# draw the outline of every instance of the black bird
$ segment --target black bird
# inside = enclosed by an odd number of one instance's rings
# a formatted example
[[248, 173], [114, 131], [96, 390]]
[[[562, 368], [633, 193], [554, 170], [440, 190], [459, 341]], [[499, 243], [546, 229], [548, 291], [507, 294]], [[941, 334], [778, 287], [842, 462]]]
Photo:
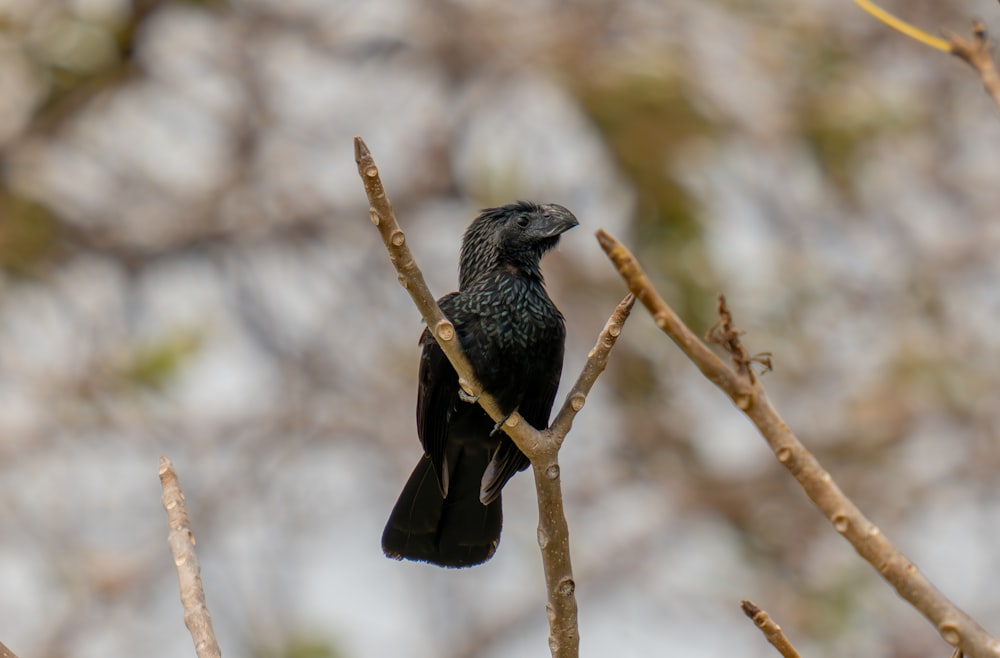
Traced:
[[[494, 397], [505, 416], [517, 411], [535, 428], [546, 429], [561, 375], [565, 337], [564, 319], [546, 293], [539, 265], [541, 257], [558, 243], [561, 234], [579, 224], [574, 215], [561, 205], [519, 202], [482, 211], [464, 234], [460, 258], [459, 289], [437, 300], [443, 312], [455, 326], [456, 333], [480, 383]], [[478, 565], [492, 557], [498, 544], [502, 525], [501, 490], [508, 480], [530, 462], [478, 404], [463, 400], [456, 373], [427, 328], [419, 339], [422, 348], [417, 399], [417, 432], [425, 453], [407, 482], [391, 514], [382, 537], [383, 551], [391, 558], [417, 560], [451, 568]]]

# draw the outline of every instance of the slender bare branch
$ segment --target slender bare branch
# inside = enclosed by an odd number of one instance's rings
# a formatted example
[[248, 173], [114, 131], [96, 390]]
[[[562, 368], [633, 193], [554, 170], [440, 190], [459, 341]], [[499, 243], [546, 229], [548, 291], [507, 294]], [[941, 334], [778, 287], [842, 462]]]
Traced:
[[570, 430], [575, 416], [583, 407], [589, 392], [596, 380], [606, 367], [609, 355], [635, 302], [635, 297], [630, 293], [619, 304], [607, 322], [595, 346], [588, 355], [588, 359], [578, 379], [568, 394], [562, 407], [551, 424], [551, 432], [560, 445]]
[[750, 600], [742, 600], [741, 607], [744, 612], [760, 629], [766, 638], [779, 652], [785, 658], [800, 658], [800, 655], [784, 634], [780, 626], [771, 619], [767, 612], [761, 609]]
[[221, 658], [221, 652], [216, 640], [200, 574], [200, 567], [194, 547], [195, 541], [184, 499], [176, 473], [170, 460], [164, 456], [160, 456], [159, 473], [163, 493], [162, 500], [167, 516], [170, 530], [168, 540], [178, 574], [181, 600], [184, 610], [184, 621], [192, 636], [198, 658]]
[[992, 41], [987, 34], [984, 24], [978, 20], [973, 23], [972, 40], [967, 40], [949, 32], [947, 40], [934, 36], [887, 12], [869, 0], [854, 0], [855, 3], [880, 21], [915, 40], [938, 50], [951, 53], [963, 60], [975, 69], [985, 89], [1000, 110], [1000, 77], [992, 55]]
[[869, 0], [855, 0], [856, 4], [876, 18], [885, 24], [917, 41], [943, 52], [950, 52], [950, 47], [948, 42], [938, 37], [931, 35], [882, 9]]
[[647, 308], [660, 328], [668, 334], [707, 377], [726, 393], [756, 426], [780, 462], [795, 478], [813, 503], [830, 521], [834, 527], [855, 549], [907, 601], [931, 622], [945, 641], [973, 658], [1000, 658], [1000, 643], [931, 584], [910, 560], [906, 558], [839, 488], [832, 478], [793, 433], [771, 404], [759, 380], [751, 382], [749, 376], [741, 376], [729, 368], [683, 324], [654, 288], [636, 260], [626, 248], [604, 231], [598, 231], [598, 240], [633, 293]]
[[[367, 146], [360, 137], [355, 137], [355, 158], [370, 205], [369, 215], [371, 220], [379, 230], [391, 261], [397, 271], [399, 282], [408, 292], [439, 345], [459, 375], [459, 382], [464, 391], [473, 397], [478, 397], [478, 402], [494, 421], [499, 421], [505, 417], [493, 397], [485, 391], [477, 380], [470, 364], [457, 341], [454, 326], [442, 313], [407, 245], [405, 235], [399, 225], [382, 183], [378, 169]], [[541, 451], [540, 435], [515, 411], [506, 421], [505, 430], [530, 460]]]
[[[590, 389], [606, 365], [607, 359], [633, 304], [630, 294], [620, 303], [606, 325], [581, 374], [549, 429], [541, 431], [534, 428], [515, 411], [502, 427], [532, 464], [539, 509], [538, 540], [542, 555], [548, 597], [549, 643], [551, 655], [560, 658], [575, 658], [580, 653], [575, 586], [570, 559], [568, 527], [564, 513], [558, 452], [576, 414], [584, 405]], [[467, 394], [478, 397], [478, 402], [494, 421], [500, 421], [503, 415], [492, 396], [483, 390], [457, 340], [453, 324], [444, 316], [428, 288], [407, 244], [384, 188], [378, 169], [368, 148], [360, 137], [355, 137], [355, 158], [370, 205], [370, 218], [379, 230], [401, 284], [409, 293], [427, 325], [458, 374], [460, 384]]]
[[0, 658], [18, 658], [15, 654], [2, 643], [0, 643]]
[[1000, 76], [993, 58], [992, 47], [993, 43], [988, 34], [982, 22], [974, 21], [971, 41], [964, 39], [954, 34], [949, 34], [951, 53], [963, 60], [975, 69], [985, 90], [989, 93], [995, 104], [1000, 110]]
[[542, 432], [544, 445], [549, 447], [541, 457], [532, 461], [539, 511], [538, 543], [542, 553], [548, 597], [547, 609], [550, 625], [550, 650], [553, 656], [574, 656], [578, 654], [577, 606], [575, 598], [575, 583], [570, 560], [568, 527], [563, 508], [558, 450], [570, 429], [576, 415], [583, 407], [594, 383], [606, 366], [608, 357], [634, 304], [634, 298], [630, 293], [618, 305], [602, 331], [593, 349], [589, 352], [586, 364], [549, 429]]
[[760, 366], [765, 373], [772, 370], [771, 353], [767, 352], [751, 355], [741, 344], [740, 337], [744, 332], [735, 328], [724, 294], [719, 294], [717, 306], [718, 314], [718, 320], [706, 333], [705, 340], [710, 343], [722, 345], [730, 355], [739, 375], [747, 377], [752, 384], [756, 381], [756, 375], [753, 369], [754, 364]]

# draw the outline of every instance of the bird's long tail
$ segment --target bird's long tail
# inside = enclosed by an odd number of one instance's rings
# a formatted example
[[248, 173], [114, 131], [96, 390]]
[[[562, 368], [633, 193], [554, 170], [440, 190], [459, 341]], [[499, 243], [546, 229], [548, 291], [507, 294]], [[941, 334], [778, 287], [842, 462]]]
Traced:
[[485, 450], [462, 450], [458, 456], [458, 462], [451, 467], [447, 498], [442, 496], [437, 477], [430, 459], [424, 456], [411, 474], [391, 513], [382, 537], [383, 552], [391, 558], [424, 561], [446, 567], [468, 567], [487, 561], [494, 553], [499, 542], [502, 523], [501, 500], [499, 496], [488, 505], [480, 503], [481, 480], [489, 457]]

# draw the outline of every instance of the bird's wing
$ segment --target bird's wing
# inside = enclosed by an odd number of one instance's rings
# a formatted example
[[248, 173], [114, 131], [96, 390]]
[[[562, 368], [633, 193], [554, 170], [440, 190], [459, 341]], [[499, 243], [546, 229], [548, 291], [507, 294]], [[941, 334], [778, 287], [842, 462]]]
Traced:
[[[553, 363], [545, 378], [529, 386], [524, 399], [518, 409], [523, 418], [536, 429], [543, 430], [548, 427], [550, 413], [559, 387], [563, 358], [563, 341], [559, 340], [557, 353], [553, 354]], [[488, 504], [497, 498], [506, 482], [516, 473], [527, 468], [530, 462], [510, 439], [502, 441], [483, 475], [480, 498], [483, 504]]]
[[[457, 376], [449, 361], [433, 337], [429, 329], [425, 329], [419, 341], [422, 348], [418, 379], [417, 405], [416, 410], [418, 436], [425, 453], [430, 459], [437, 476], [442, 495], [446, 495], [448, 488], [448, 469], [445, 463], [445, 451], [449, 417], [458, 392]], [[452, 293], [437, 301], [447, 316], [452, 301], [459, 293]]]

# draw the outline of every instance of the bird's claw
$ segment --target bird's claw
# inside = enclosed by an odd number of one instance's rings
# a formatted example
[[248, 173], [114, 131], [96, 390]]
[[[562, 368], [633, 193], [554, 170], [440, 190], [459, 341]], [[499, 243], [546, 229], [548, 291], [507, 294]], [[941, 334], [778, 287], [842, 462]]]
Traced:
[[464, 402], [471, 404], [477, 403], [479, 399], [479, 395], [472, 395], [468, 393], [463, 389], [459, 387], [458, 394], [460, 399]]
[[498, 433], [501, 429], [504, 424], [510, 417], [513, 413], [513, 412], [503, 418], [496, 422], [496, 423], [491, 431], [489, 436], [492, 437]]

